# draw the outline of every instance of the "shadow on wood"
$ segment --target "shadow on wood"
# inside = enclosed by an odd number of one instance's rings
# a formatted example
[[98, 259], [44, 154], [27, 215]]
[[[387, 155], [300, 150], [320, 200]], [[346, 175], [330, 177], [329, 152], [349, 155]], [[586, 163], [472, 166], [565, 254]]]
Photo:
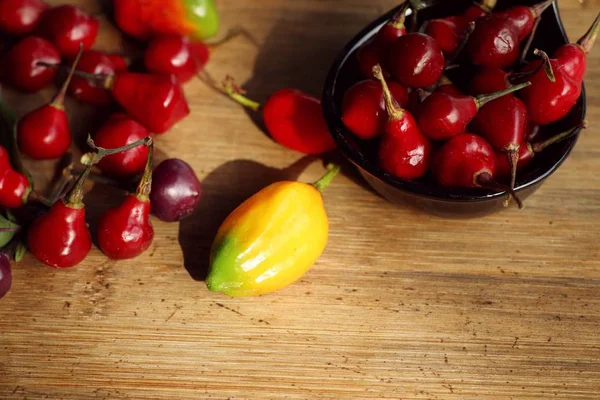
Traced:
[[227, 162], [216, 169], [206, 177], [202, 183], [203, 191], [201, 202], [194, 214], [180, 222], [179, 233], [179, 241], [184, 257], [184, 266], [193, 279], [200, 281], [205, 279], [208, 271], [210, 248], [217, 231], [224, 219], [238, 206], [244, 201], [265, 187], [276, 182], [286, 180], [297, 180], [298, 176], [317, 158], [309, 156], [304, 156], [286, 168], [282, 169], [272, 168], [250, 160], [238, 160]]

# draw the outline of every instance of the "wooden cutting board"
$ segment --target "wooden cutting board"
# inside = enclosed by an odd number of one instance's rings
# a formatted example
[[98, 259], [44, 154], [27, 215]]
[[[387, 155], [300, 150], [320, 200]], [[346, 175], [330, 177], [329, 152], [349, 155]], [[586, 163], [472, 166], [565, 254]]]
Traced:
[[[599, 399], [600, 393], [600, 128], [600, 47], [590, 55], [587, 76], [589, 129], [584, 132], [572, 156], [520, 211], [513, 209], [481, 219], [463, 221], [445, 220], [387, 202], [370, 191], [349, 164], [326, 192], [325, 201], [331, 224], [330, 242], [323, 256], [302, 280], [278, 293], [258, 298], [232, 299], [208, 291], [201, 280], [207, 264], [209, 246], [220, 222], [237, 204], [267, 184], [284, 179], [315, 180], [324, 170], [321, 162], [282, 148], [266, 137], [245, 111], [198, 80], [185, 86], [192, 114], [157, 141], [160, 159], [179, 156], [191, 163], [204, 183], [203, 201], [194, 216], [176, 225], [153, 220], [157, 237], [149, 250], [136, 260], [114, 263], [94, 248], [85, 262], [73, 270], [57, 271], [43, 266], [29, 255], [15, 267], [13, 289], [0, 303], [0, 399], [434, 399]], [[250, 96], [263, 101], [273, 90], [290, 85], [318, 95], [329, 65], [344, 43], [370, 21], [397, 3], [392, 0], [220, 0], [224, 30], [241, 26], [250, 31], [257, 43], [240, 36], [214, 52], [207, 71], [218, 81], [228, 73], [244, 84]], [[600, 1], [559, 0], [563, 18], [571, 38], [580, 37], [600, 9]], [[69, 100], [67, 104], [78, 140], [99, 127], [105, 113]], [[122, 192], [96, 183], [86, 198], [92, 228], [100, 213], [121, 200]], [[20, 115], [47, 101], [54, 92], [50, 89], [32, 96], [7, 92], [8, 100]], [[124, 43], [118, 31], [105, 18], [96, 48], [111, 51], [123, 51]], [[32, 163], [38, 184], [45, 184], [53, 163]], [[101, 11], [95, 0], [72, 1], [92, 12]]]

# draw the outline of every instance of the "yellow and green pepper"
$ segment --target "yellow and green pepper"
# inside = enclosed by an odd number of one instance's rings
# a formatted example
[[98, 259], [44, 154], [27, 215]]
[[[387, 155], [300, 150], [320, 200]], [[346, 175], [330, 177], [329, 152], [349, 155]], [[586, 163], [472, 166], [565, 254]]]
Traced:
[[325, 248], [328, 237], [328, 221], [323, 202], [322, 191], [332, 180], [339, 171], [339, 166], [328, 166], [329, 171], [319, 180], [313, 184], [289, 181], [277, 182], [265, 188], [248, 199], [229, 215], [218, 230], [211, 251], [210, 269], [206, 284], [211, 291], [221, 292], [233, 297], [251, 296], [269, 293], [286, 287], [304, 275], [321, 255]]

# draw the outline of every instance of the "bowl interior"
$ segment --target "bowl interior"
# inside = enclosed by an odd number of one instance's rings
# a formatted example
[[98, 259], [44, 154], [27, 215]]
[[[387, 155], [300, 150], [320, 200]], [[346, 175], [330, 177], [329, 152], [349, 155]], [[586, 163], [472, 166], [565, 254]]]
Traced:
[[[414, 181], [400, 180], [380, 169], [377, 162], [378, 140], [362, 140], [354, 136], [341, 122], [341, 105], [344, 94], [352, 85], [364, 78], [360, 75], [356, 58], [356, 52], [361, 45], [368, 41], [389, 18], [400, 8], [396, 7], [370, 24], [351, 40], [336, 59], [326, 80], [323, 96], [323, 110], [332, 135], [343, 154], [363, 172], [398, 189], [430, 198], [458, 201], [480, 201], [505, 196], [505, 192], [490, 191], [481, 189], [457, 189], [441, 187], [434, 182], [430, 175]], [[518, 176], [516, 190], [520, 191], [538, 183], [549, 176], [561, 165], [576, 143], [579, 132], [567, 140], [549, 147], [542, 153], [534, 158], [534, 162]], [[532, 44], [530, 53], [537, 47], [552, 55], [558, 47], [569, 42], [561, 22], [557, 6], [555, 2], [544, 14]], [[419, 23], [426, 20], [455, 15], [465, 10], [472, 4], [470, 0], [455, 0], [451, 1], [439, 1], [418, 12]], [[554, 124], [542, 127], [543, 137], [549, 137], [577, 125], [585, 116], [585, 89], [577, 103], [568, 116]], [[464, 88], [468, 82], [464, 78], [470, 76], [469, 71], [461, 68], [447, 73], [457, 86]], [[516, 5], [534, 5], [537, 0], [500, 0], [496, 10], [501, 10]]]

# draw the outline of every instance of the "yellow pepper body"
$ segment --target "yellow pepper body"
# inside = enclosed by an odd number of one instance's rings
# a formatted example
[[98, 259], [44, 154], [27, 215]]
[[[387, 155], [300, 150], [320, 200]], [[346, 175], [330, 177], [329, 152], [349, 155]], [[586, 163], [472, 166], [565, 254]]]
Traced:
[[[324, 208], [323, 199], [318, 185], [286, 181], [272, 184], [248, 199], [229, 215], [218, 230], [211, 251], [210, 270], [206, 282], [209, 289], [234, 297], [251, 296], [270, 293], [285, 287], [302, 277], [321, 255], [325, 248], [328, 237], [328, 219]], [[330, 172], [329, 182], [333, 177]]]

